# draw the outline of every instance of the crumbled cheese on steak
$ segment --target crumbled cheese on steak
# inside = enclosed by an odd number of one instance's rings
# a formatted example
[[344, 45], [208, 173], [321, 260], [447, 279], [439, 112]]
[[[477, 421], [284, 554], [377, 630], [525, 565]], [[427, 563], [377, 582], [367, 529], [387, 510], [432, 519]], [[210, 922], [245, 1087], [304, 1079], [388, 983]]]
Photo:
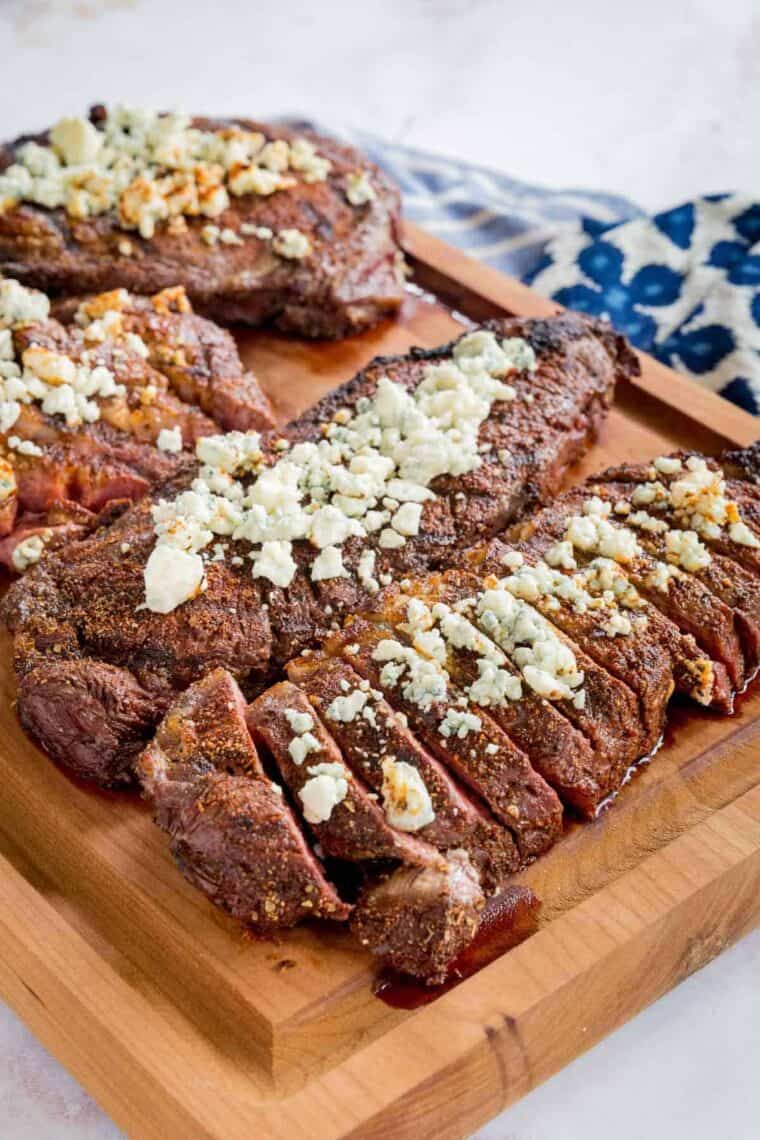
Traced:
[[13, 551], [11, 560], [14, 567], [20, 574], [39, 561], [44, 550], [45, 544], [45, 535], [37, 533], [17, 543]]
[[204, 564], [200, 556], [172, 546], [159, 545], [151, 552], [144, 571], [145, 591], [145, 606], [153, 612], [164, 614], [171, 612], [184, 602], [196, 596], [201, 592], [204, 580]]
[[295, 228], [290, 228], [279, 231], [272, 241], [272, 250], [279, 256], [288, 260], [300, 260], [308, 256], [311, 252], [311, 243], [307, 235]]
[[166, 428], [162, 428], [159, 432], [156, 443], [159, 450], [171, 453], [176, 453], [181, 451], [183, 446], [182, 428], [178, 425], [172, 429]]
[[453, 737], [463, 739], [471, 732], [479, 732], [482, 725], [480, 717], [463, 709], [449, 708], [439, 727], [440, 734], [446, 738]]
[[416, 832], [433, 822], [436, 817], [429, 792], [418, 770], [410, 763], [387, 757], [382, 762], [383, 783], [382, 790], [384, 812], [390, 825], [404, 832]]
[[23, 405], [38, 404], [46, 415], [64, 417], [68, 428], [94, 422], [100, 418], [99, 400], [124, 396], [125, 386], [116, 383], [113, 372], [102, 365], [88, 363], [86, 351], [79, 361], [46, 347], [33, 344], [24, 349], [19, 359], [15, 352], [12, 329], [30, 322], [47, 319], [50, 303], [45, 295], [24, 287], [13, 279], [0, 281], [0, 323], [4, 335], [0, 343], [0, 432], [9, 432], [18, 419]]
[[35, 457], [41, 456], [43, 452], [41, 448], [31, 440], [26, 439], [22, 439], [16, 435], [11, 435], [8, 439], [8, 446], [13, 450], [20, 454]]
[[[257, 434], [236, 432], [200, 439], [195, 450], [202, 465], [193, 486], [194, 498], [184, 492], [171, 502], [162, 501], [152, 509], [157, 540], [197, 552], [213, 544], [215, 534], [251, 543], [254, 574], [286, 587], [297, 571], [291, 544], [301, 541], [316, 549], [310, 575], [315, 582], [349, 575], [340, 549], [349, 538], [365, 539], [376, 533], [380, 549], [397, 549], [424, 529], [424, 504], [435, 496], [429, 485], [441, 475], [461, 476], [479, 467], [478, 432], [495, 402], [513, 400], [516, 391], [501, 378], [519, 367], [534, 368], [536, 359], [529, 345], [514, 338], [500, 342], [492, 332], [481, 330], [465, 335], [454, 347], [450, 358], [424, 366], [421, 381], [412, 392], [387, 377], [380, 377], [373, 397], [359, 400], [354, 410], [340, 409], [326, 427], [321, 442], [298, 442], [272, 463], [261, 454]], [[357, 576], [370, 589], [374, 589], [374, 551], [363, 550]]]
[[314, 726], [313, 717], [309, 714], [296, 709], [284, 708], [283, 714], [288, 724], [292, 731], [298, 734], [302, 734], [311, 730]]
[[[191, 217], [218, 218], [229, 205], [231, 195], [269, 195], [296, 185], [299, 176], [306, 182], [325, 181], [332, 166], [306, 138], [267, 140], [262, 132], [234, 125], [212, 131], [195, 128], [188, 117], [178, 113], [161, 114], [147, 109], [115, 107], [97, 124], [81, 118], [64, 118], [51, 129], [49, 146], [30, 141], [15, 148], [14, 161], [0, 176], [0, 207], [7, 208], [21, 202], [30, 202], [48, 209], [62, 208], [76, 220], [114, 211], [122, 227], [137, 230], [143, 239], [153, 238], [157, 225]], [[238, 236], [224, 229], [211, 239], [239, 243]]]
[[[678, 527], [685, 533], [691, 532], [705, 539], [718, 539], [724, 533], [731, 541], [754, 548], [760, 548], [760, 540], [742, 518], [738, 504], [728, 497], [724, 472], [719, 468], [710, 466], [701, 456], [691, 456], [684, 461], [663, 457], [656, 459], [648, 481], [635, 486], [631, 498], [636, 505], [651, 504], [652, 510], [669, 510]], [[705, 559], [710, 554], [706, 551], [686, 558], [691, 562], [698, 561], [706, 565]], [[667, 484], [653, 477], [658, 473], [664, 477], [673, 476]]]
[[332, 701], [327, 710], [327, 717], [338, 722], [352, 723], [355, 719], [364, 709], [369, 698], [368, 692], [356, 689], [347, 695], [337, 697]]
[[578, 707], [585, 705], [584, 676], [569, 645], [560, 638], [546, 620], [531, 606], [521, 599], [514, 597], [505, 579], [494, 583], [475, 598], [474, 607], [478, 623], [486, 634], [506, 651], [519, 668], [526, 683], [537, 694], [551, 700], [569, 699]]
[[448, 693], [447, 675], [438, 663], [424, 657], [413, 648], [403, 645], [395, 639], [382, 639], [373, 652], [373, 658], [376, 662], [383, 663], [380, 679], [383, 686], [394, 687], [399, 685], [404, 698], [415, 704], [424, 711], [428, 710], [437, 702], [444, 701]]
[[344, 800], [348, 792], [347, 771], [339, 762], [316, 764], [308, 768], [310, 776], [298, 793], [304, 808], [304, 816], [308, 823], [317, 824], [329, 821], [334, 808]]
[[371, 183], [367, 172], [363, 170], [357, 170], [349, 173], [346, 177], [346, 198], [351, 205], [359, 207], [371, 202], [376, 199], [376, 193]]

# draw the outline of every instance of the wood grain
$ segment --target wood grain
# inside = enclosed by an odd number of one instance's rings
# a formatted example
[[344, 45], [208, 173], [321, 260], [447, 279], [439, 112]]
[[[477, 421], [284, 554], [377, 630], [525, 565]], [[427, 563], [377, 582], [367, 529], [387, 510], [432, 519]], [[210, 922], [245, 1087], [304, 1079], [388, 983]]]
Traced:
[[[592, 825], [570, 825], [562, 841], [523, 876], [545, 899], [542, 927], [533, 938], [426, 1008], [410, 1014], [390, 1009], [371, 994], [376, 966], [343, 931], [324, 924], [299, 929], [277, 944], [252, 942], [181, 879], [143, 805], [127, 795], [106, 795], [74, 783], [29, 744], [15, 720], [8, 639], [0, 641], [0, 988], [5, 998], [131, 1136], [219, 1138], [446, 1137], [462, 1136], [576, 1056], [757, 923], [760, 912], [760, 692], [744, 697], [732, 719], [679, 709], [663, 751], [629, 783], [612, 806]], [[398, 320], [339, 344], [304, 344], [269, 333], [239, 332], [241, 352], [272, 394], [282, 423], [378, 355], [441, 343], [459, 332], [466, 321], [510, 313], [542, 315], [556, 307], [408, 225], [406, 243], [419, 288], [409, 294]], [[620, 459], [642, 460], [672, 447], [714, 448], [750, 441], [758, 431], [752, 418], [643, 357], [642, 380], [623, 386], [602, 438], [580, 467], [578, 477]]]

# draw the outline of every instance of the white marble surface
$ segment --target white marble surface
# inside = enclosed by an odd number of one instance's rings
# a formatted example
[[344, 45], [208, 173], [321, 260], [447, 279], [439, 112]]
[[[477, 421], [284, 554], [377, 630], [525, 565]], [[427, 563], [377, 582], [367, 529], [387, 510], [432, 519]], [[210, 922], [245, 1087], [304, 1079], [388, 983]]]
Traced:
[[[74, 113], [92, 101], [127, 101], [256, 114], [295, 112], [365, 127], [393, 139], [492, 165], [533, 182], [617, 190], [654, 209], [701, 192], [735, 188], [760, 192], [757, 124], [760, 120], [760, 15], [754, 0], [641, 0], [625, 7], [606, 0], [503, 2], [499, 0], [389, 0], [385, 4], [295, 0], [216, 0], [212, 5], [187, 0], [0, 0], [0, 138], [47, 124], [61, 113]], [[760, 1114], [760, 931], [753, 935], [481, 1131], [480, 1140], [552, 1140], [559, 1135], [637, 1140], [644, 1135], [672, 1140], [754, 1140]], [[8, 1140], [110, 1140], [120, 1133], [7, 1010], [0, 1008], [0, 1139]]]

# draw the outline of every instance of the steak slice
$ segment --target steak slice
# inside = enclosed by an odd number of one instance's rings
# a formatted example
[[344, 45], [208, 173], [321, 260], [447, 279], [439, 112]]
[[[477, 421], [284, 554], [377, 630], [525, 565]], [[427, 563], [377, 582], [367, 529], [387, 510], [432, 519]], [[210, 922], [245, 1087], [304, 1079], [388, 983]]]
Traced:
[[351, 926], [360, 943], [398, 970], [425, 979], [430, 985], [443, 981], [450, 963], [471, 942], [477, 931], [485, 901], [474, 870], [464, 852], [451, 851], [443, 865], [421, 868], [401, 867], [380, 882], [367, 887], [357, 903], [352, 916]]
[[273, 686], [256, 699], [247, 710], [247, 724], [256, 741], [267, 748], [323, 850], [332, 856], [353, 861], [392, 859], [415, 865], [437, 864], [441, 859], [430, 845], [389, 825], [384, 812], [366, 786], [344, 763], [340, 751], [303, 692], [288, 681]]
[[[466, 792], [453, 778], [442, 763], [420, 744], [405, 722], [348, 662], [319, 652], [309, 651], [287, 665], [287, 675], [305, 694], [329, 729], [349, 767], [372, 788], [395, 813], [397, 825], [411, 831], [443, 852], [459, 847], [466, 851], [486, 890], [493, 891], [515, 867], [514, 841], [480, 802]], [[421, 793], [408, 769], [418, 773], [425, 791]]]
[[[228, 667], [249, 697], [262, 688], [288, 660], [326, 636], [336, 619], [370, 604], [381, 583], [405, 577], [410, 565], [423, 567], [452, 560], [471, 536], [502, 525], [517, 510], [555, 486], [560, 474], [555, 455], [542, 451], [544, 468], [524, 461], [512, 467], [506, 450], [507, 483], [496, 483], [496, 493], [474, 483], [469, 474], [435, 477], [420, 515], [418, 535], [408, 534], [402, 546], [386, 547], [375, 530], [362, 539], [350, 537], [343, 548], [344, 577], [314, 578], [315, 549], [308, 541], [293, 541], [292, 554], [299, 570], [285, 587], [251, 573], [251, 543], [228, 538], [203, 553], [205, 589], [167, 614], [145, 609], [145, 569], [156, 541], [152, 508], [161, 499], [171, 502], [190, 485], [198, 470], [182, 468], [173, 480], [148, 495], [94, 537], [67, 547], [65, 557], [53, 553], [45, 559], [43, 599], [32, 608], [28, 600], [36, 594], [34, 569], [8, 594], [3, 608], [17, 635], [17, 668], [22, 672], [46, 653], [49, 639], [66, 645], [65, 656], [102, 660], [129, 673], [142, 689], [155, 695], [157, 719], [175, 694], [216, 666]], [[633, 368], [628, 350], [604, 328], [569, 315], [552, 321], [503, 321], [497, 333], [512, 342], [521, 336], [538, 356], [531, 383], [515, 374], [515, 399], [506, 404], [495, 402], [480, 429], [479, 441], [493, 419], [506, 449], [511, 437], [508, 409], [524, 401], [537, 439], [563, 416], [590, 439], [609, 400], [615, 378]], [[450, 365], [455, 345], [389, 359], [374, 365], [286, 429], [291, 458], [300, 439], [320, 440], [331, 423], [341, 426], [359, 401], [373, 399], [383, 372], [411, 392], [422, 382], [426, 365]], [[264, 457], [258, 475], [245, 482], [249, 493], [283, 456], [270, 436], [261, 441]], [[101, 750], [93, 739], [88, 774], [96, 772]], [[484, 484], [494, 476], [491, 450], [484, 455]], [[363, 573], [363, 557], [375, 557], [374, 573]], [[474, 523], [469, 530], [463, 524], [471, 500]], [[113, 750], [110, 746], [102, 752], [105, 769]], [[129, 741], [141, 737], [141, 723]], [[45, 634], [36, 633], [41, 618]], [[568, 376], [560, 394], [560, 377]], [[497, 737], [507, 746], [504, 732]]]
[[[445, 641], [445, 669], [460, 689], [481, 688], [488, 713], [526, 754], [534, 768], [560, 796], [563, 802], [592, 817], [607, 793], [608, 779], [598, 779], [599, 760], [592, 742], [562, 711], [561, 705], [548, 701], [521, 684], [519, 670], [494, 642], [456, 610], [456, 606], [479, 589], [471, 574], [453, 571], [416, 578], [403, 588], [389, 588], [382, 596], [382, 613], [402, 638], [410, 604], [422, 603], [429, 613], [430, 629], [441, 628], [452, 631]], [[507, 699], [505, 688], [520, 690], [520, 699]], [[478, 665], [483, 657], [490, 659], [490, 664]], [[489, 684], [501, 686], [489, 693]]]
[[[393, 627], [354, 617], [341, 632], [331, 635], [324, 644], [328, 653], [346, 657], [354, 669], [382, 692], [389, 704], [404, 715], [423, 744], [484, 800], [497, 819], [511, 832], [518, 852], [518, 866], [552, 845], [562, 830], [562, 807], [556, 795], [532, 767], [528, 758], [487, 714], [471, 705], [462, 692], [456, 689], [444, 671], [398, 641]], [[392, 675], [386, 671], [390, 662]]]
[[[400, 194], [383, 173], [359, 153], [332, 140], [243, 119], [182, 121], [180, 116], [163, 116], [94, 107], [87, 121], [66, 119], [49, 133], [17, 139], [2, 151], [2, 197], [11, 203], [0, 215], [0, 271], [59, 295], [79, 295], [125, 287], [138, 294], [183, 284], [194, 306], [216, 319], [268, 325], [307, 336], [342, 337], [396, 313], [404, 296], [399, 245]], [[35, 204], [29, 169], [55, 167], [45, 180], [48, 191], [68, 177], [66, 162], [78, 159], [77, 135], [88, 152], [88, 172], [49, 207]], [[130, 183], [116, 200], [110, 197], [113, 175], [103, 159], [128, 138], [130, 153], [120, 161], [129, 168]], [[189, 156], [199, 138], [207, 154]]]
[[155, 737], [139, 758], [137, 769], [146, 795], [153, 803], [155, 822], [170, 835], [170, 852], [185, 877], [216, 904], [257, 934], [268, 935], [308, 918], [321, 917], [344, 920], [351, 910], [338, 896], [306, 842], [280, 788], [266, 777], [246, 727], [244, 699], [231, 675], [220, 668], [190, 687], [164, 716]]

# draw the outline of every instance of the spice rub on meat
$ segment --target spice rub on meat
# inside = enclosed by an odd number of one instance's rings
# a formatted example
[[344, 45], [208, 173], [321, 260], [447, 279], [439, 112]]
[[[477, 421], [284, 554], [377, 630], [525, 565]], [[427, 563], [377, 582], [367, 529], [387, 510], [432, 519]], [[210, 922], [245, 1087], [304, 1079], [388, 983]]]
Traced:
[[182, 284], [196, 309], [216, 319], [274, 326], [311, 337], [343, 337], [393, 315], [402, 303], [404, 278], [399, 242], [401, 196], [382, 171], [354, 149], [327, 138], [243, 119], [191, 118], [135, 108], [97, 106], [87, 118], [64, 118], [48, 132], [11, 141], [0, 153], [0, 271], [63, 297], [123, 288], [140, 294]]
[[[386, 584], [449, 562], [471, 542], [490, 537], [540, 497], [556, 493], [566, 468], [592, 441], [609, 404], [616, 379], [636, 366], [626, 346], [608, 330], [576, 316], [547, 320], [504, 320], [436, 350], [380, 360], [285, 429], [281, 437], [236, 432], [201, 438], [196, 446], [199, 461], [147, 496], [93, 538], [69, 546], [64, 557], [51, 553], [11, 590], [3, 608], [16, 635], [16, 659], [24, 704], [34, 691], [33, 672], [54, 659], [56, 679], [64, 677], [70, 661], [80, 677], [92, 669], [93, 693], [102, 694], [118, 670], [127, 672], [129, 685], [148, 695], [158, 717], [177, 693], [215, 666], [228, 667], [248, 694], [262, 688], [289, 659], [327, 635], [341, 617], [367, 606]], [[82, 739], [76, 765], [94, 776], [100, 763], [104, 783], [128, 779], [136, 741], [146, 729], [140, 719], [104, 745], [95, 733]], [[32, 703], [23, 721], [44, 745], [49, 730]]]
[[138, 299], [121, 290], [88, 298], [71, 315], [70, 324], [51, 317], [50, 298], [11, 279], [0, 280], [0, 562], [19, 573], [38, 560], [44, 550], [81, 536], [186, 467], [198, 440], [221, 429], [266, 429], [273, 423], [269, 406], [254, 377], [244, 369], [231, 335], [193, 312], [181, 288]]
[[339, 897], [304, 836], [280, 786], [266, 776], [246, 726], [244, 698], [230, 674], [218, 668], [190, 687], [167, 713], [137, 764], [144, 793], [152, 802], [156, 823], [170, 835], [170, 851], [185, 877], [215, 903], [256, 933], [267, 935], [307, 918], [345, 919], [351, 910]]

